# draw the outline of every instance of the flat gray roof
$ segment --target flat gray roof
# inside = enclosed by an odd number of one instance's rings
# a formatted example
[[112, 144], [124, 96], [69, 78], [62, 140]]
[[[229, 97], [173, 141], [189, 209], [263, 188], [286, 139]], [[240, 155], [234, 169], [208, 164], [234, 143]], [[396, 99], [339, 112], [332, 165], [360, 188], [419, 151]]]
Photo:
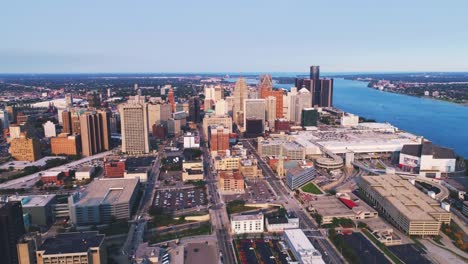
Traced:
[[79, 206], [95, 206], [101, 204], [109, 204], [128, 203], [138, 185], [139, 179], [99, 179], [91, 182], [84, 191], [80, 192], [80, 199], [75, 204]]

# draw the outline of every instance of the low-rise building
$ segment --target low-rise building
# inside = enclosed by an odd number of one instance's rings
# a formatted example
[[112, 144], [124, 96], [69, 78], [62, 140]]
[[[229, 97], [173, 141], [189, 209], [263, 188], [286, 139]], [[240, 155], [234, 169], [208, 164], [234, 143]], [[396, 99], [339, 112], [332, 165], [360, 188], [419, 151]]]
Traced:
[[226, 157], [216, 156], [214, 160], [214, 166], [216, 170], [238, 170], [239, 168], [241, 157], [237, 156], [228, 156]]
[[354, 220], [360, 220], [379, 217], [377, 211], [372, 208], [361, 201], [357, 201], [356, 197], [353, 196], [354, 200], [350, 197], [344, 196], [339, 197], [331, 196], [317, 196], [315, 200], [310, 200], [308, 204], [314, 212], [322, 216], [322, 224], [330, 224], [333, 222], [333, 218], [344, 218]]
[[287, 170], [286, 175], [286, 185], [292, 190], [294, 190], [309, 182], [314, 179], [317, 175], [317, 171], [313, 168], [309, 168], [295, 167], [297, 168], [292, 168]]
[[55, 194], [51, 194], [47, 195], [32, 195], [20, 196], [16, 195], [8, 197], [10, 201], [20, 201], [22, 205], [23, 213], [27, 215], [30, 224], [38, 226], [48, 226], [53, 223], [53, 204], [56, 204]]
[[126, 170], [126, 161], [125, 159], [115, 158], [106, 158], [104, 164], [104, 176], [107, 178], [120, 178], [124, 177], [124, 174]]
[[184, 182], [189, 181], [194, 181], [203, 180], [204, 176], [203, 166], [203, 162], [202, 159], [198, 159], [200, 160], [196, 160], [184, 161], [182, 165], [182, 179]]
[[297, 261], [302, 264], [325, 264], [325, 262], [323, 261], [321, 253], [316, 249], [314, 247], [310, 241], [301, 229], [288, 229], [284, 231], [284, 238], [287, 244], [288, 245]]
[[221, 194], [233, 194], [244, 193], [245, 191], [245, 187], [244, 178], [240, 172], [238, 171], [220, 171], [219, 174], [219, 179], [218, 184]]
[[41, 179], [44, 184], [63, 185], [64, 183], [64, 179], [66, 178], [66, 174], [64, 172], [60, 171], [47, 171], [45, 172], [41, 172]]
[[37, 264], [71, 263], [76, 264], [94, 264], [107, 263], [107, 254], [105, 244], [105, 236], [100, 234], [97, 232], [78, 232], [76, 233], [63, 233], [47, 238], [37, 250], [36, 254]]
[[256, 233], [262, 233], [264, 230], [264, 215], [260, 213], [258, 214], [243, 214], [231, 215], [231, 231], [233, 234]]
[[363, 195], [372, 202], [381, 213], [393, 224], [399, 229], [410, 235], [438, 235], [442, 223], [449, 224], [451, 219], [451, 213], [441, 208], [440, 203], [420, 191], [407, 180], [395, 175], [381, 175], [379, 176], [363, 176], [359, 178], [358, 185]]
[[254, 178], [261, 177], [262, 175], [262, 171], [259, 167], [258, 169], [258, 161], [255, 159], [241, 159], [239, 163], [239, 170], [245, 178]]
[[95, 167], [91, 166], [81, 166], [75, 173], [75, 179], [77, 180], [81, 180], [90, 179], [92, 176], [95, 170]]
[[268, 232], [282, 232], [286, 229], [295, 229], [300, 228], [299, 225], [299, 218], [292, 212], [288, 212], [287, 214], [283, 215], [275, 215], [267, 216], [266, 219], [266, 228]]
[[123, 178], [128, 179], [140, 179], [138, 180], [142, 183], [146, 183], [148, 178], [149, 170], [146, 168], [128, 168], [124, 173], [124, 174]]

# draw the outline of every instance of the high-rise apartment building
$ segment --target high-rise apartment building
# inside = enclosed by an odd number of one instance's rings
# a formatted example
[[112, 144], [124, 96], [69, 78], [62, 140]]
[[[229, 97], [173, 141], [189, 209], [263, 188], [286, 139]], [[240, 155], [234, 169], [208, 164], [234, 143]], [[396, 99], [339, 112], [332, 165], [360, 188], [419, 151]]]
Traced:
[[269, 97], [265, 98], [266, 108], [266, 121], [268, 121], [268, 126], [270, 129], [274, 127], [274, 122], [276, 118], [276, 108], [277, 106], [276, 97], [272, 96], [267, 96]]
[[262, 130], [264, 130], [265, 118], [266, 108], [265, 99], [248, 99], [244, 100], [244, 122], [242, 123], [246, 124], [246, 120], [249, 119], [258, 119], [262, 120], [262, 124], [263, 124]]
[[38, 140], [34, 138], [29, 138], [23, 133], [21, 133], [20, 137], [12, 140], [10, 146], [9, 152], [14, 159], [21, 161], [28, 161], [32, 162], [37, 160], [41, 157], [40, 144]]
[[292, 87], [290, 91], [287, 95], [288, 105], [288, 112], [287, 117], [291, 122], [295, 123], [296, 121], [296, 103], [297, 93], [297, 89], [296, 87]]
[[215, 105], [215, 112], [216, 116], [223, 116], [228, 115], [228, 108], [227, 101], [223, 99], [221, 99], [217, 101]]
[[110, 113], [106, 111], [92, 111], [84, 113], [80, 117], [82, 152], [84, 156], [90, 156], [101, 152], [110, 149]]
[[56, 137], [52, 137], [50, 141], [51, 147], [51, 153], [55, 155], [77, 155], [81, 153], [81, 138], [79, 134], [70, 135], [66, 133], [61, 133]]
[[0, 111], [0, 122], [2, 126], [2, 128], [8, 128], [10, 123], [9, 115], [8, 112], [1, 110]]
[[228, 116], [220, 116], [222, 117], [216, 116], [208, 116], [206, 114], [203, 120], [203, 127], [204, 139], [206, 140], [208, 139], [209, 127], [214, 126], [222, 125], [223, 126], [229, 130], [229, 132], [232, 132], [232, 118]]
[[229, 138], [230, 130], [222, 126], [213, 126], [211, 127], [210, 128], [210, 137], [209, 135], [210, 148], [211, 152], [215, 152], [217, 155], [220, 154], [222, 155], [226, 153], [227, 150], [229, 150]]
[[67, 93], [65, 96], [65, 103], [67, 108], [69, 108], [73, 106], [73, 98], [71, 93]]
[[99, 94], [95, 91], [91, 91], [93, 92], [88, 92], [86, 97], [88, 102], [88, 107], [93, 108], [99, 108], [101, 105], [100, 94]]
[[172, 88], [170, 88], [168, 94], [167, 98], [169, 103], [170, 103], [171, 107], [171, 111], [174, 112], [175, 112], [175, 101], [174, 92]]
[[276, 110], [275, 117], [278, 118], [282, 118], [283, 116], [283, 91], [281, 90], [273, 90], [273, 81], [271, 75], [262, 75], [260, 78], [259, 85], [258, 83], [259, 97], [261, 99], [265, 99], [271, 96], [275, 97], [276, 99]]
[[148, 125], [148, 110], [147, 104], [135, 103], [125, 103], [120, 105], [119, 104], [119, 109], [121, 121], [122, 148], [122, 152], [132, 154], [140, 154], [149, 152]]
[[310, 79], [313, 80], [318, 80], [320, 77], [320, 66], [310, 66]]
[[72, 132], [71, 116], [71, 112], [69, 111], [63, 111], [62, 114], [62, 133], [66, 133], [71, 134]]
[[304, 87], [310, 91], [312, 96], [312, 106], [327, 107], [333, 107], [333, 79], [320, 79], [320, 73], [319, 66], [311, 66], [310, 71], [310, 79], [302, 79], [300, 78], [296, 79], [296, 86], [299, 90]]
[[17, 243], [21, 236], [25, 235], [25, 230], [23, 220], [23, 214], [21, 202], [17, 201], [13, 202], [4, 202], [0, 201], [0, 249], [1, 263], [18, 264]]
[[8, 114], [9, 115], [9, 119], [10, 123], [17, 123], [17, 110], [15, 106], [7, 106], [6, 105], [5, 110]]
[[191, 97], [189, 101], [189, 120], [193, 122], [198, 124], [201, 120], [200, 111], [200, 100], [198, 96], [193, 96], [195, 97]]
[[306, 108], [311, 108], [312, 106], [312, 96], [310, 92], [306, 89], [302, 87], [297, 94], [295, 102], [292, 106], [296, 108], [295, 111], [295, 115], [296, 113], [295, 120], [294, 118], [296, 124], [301, 124], [302, 120], [302, 115], [303, 111], [302, 110]]
[[48, 138], [57, 136], [56, 135], [56, 125], [52, 122], [50, 120], [46, 122], [43, 125], [44, 132], [44, 136]]
[[244, 102], [248, 95], [248, 88], [247, 83], [246, 83], [244, 78], [239, 78], [235, 84], [234, 91], [233, 118], [235, 123], [242, 126], [244, 123]]

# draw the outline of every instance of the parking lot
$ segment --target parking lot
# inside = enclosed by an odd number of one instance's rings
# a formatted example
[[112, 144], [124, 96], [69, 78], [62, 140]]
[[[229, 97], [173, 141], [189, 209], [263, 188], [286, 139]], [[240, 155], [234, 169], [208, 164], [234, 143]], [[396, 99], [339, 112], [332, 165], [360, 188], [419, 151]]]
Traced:
[[420, 249], [417, 245], [413, 244], [403, 244], [405, 245], [400, 245], [390, 246], [388, 247], [390, 251], [396, 255], [399, 258], [406, 263], [415, 263], [428, 264], [432, 262], [427, 259], [422, 255], [425, 254], [424, 250]]
[[269, 264], [284, 263], [284, 264], [289, 263], [287, 259], [291, 260], [286, 252], [286, 248], [280, 244], [284, 244], [284, 242], [277, 240], [264, 240], [260, 239], [254, 240], [244, 239], [235, 241], [235, 246], [236, 246], [240, 263], [250, 264], [261, 263]]
[[203, 206], [207, 204], [207, 200], [205, 192], [203, 188], [188, 188], [184, 189], [157, 190], [154, 201], [154, 205], [158, 207], [164, 208], [171, 211], [175, 211], [184, 209], [193, 208], [199, 206]]
[[383, 264], [390, 264], [391, 262], [384, 256], [382, 252], [377, 249], [362, 233], [353, 233], [348, 235], [337, 235], [339, 236], [343, 236], [343, 240], [347, 245], [349, 247], [354, 251], [356, 256], [359, 256], [360, 263], [366, 264], [372, 264], [376, 263]]
[[245, 179], [245, 193], [237, 194], [223, 195], [225, 202], [229, 202], [235, 200], [242, 200], [253, 203], [265, 203], [275, 201], [276, 197], [265, 181], [260, 179], [255, 181]]

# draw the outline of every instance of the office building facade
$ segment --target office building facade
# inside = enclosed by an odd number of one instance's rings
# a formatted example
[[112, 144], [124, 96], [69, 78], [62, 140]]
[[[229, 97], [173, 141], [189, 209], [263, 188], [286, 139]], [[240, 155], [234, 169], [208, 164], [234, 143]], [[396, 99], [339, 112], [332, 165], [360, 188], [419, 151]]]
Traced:
[[23, 214], [21, 202], [15, 201], [0, 201], [0, 254], [1, 258], [0, 262], [4, 263], [13, 264], [18, 264], [17, 243], [21, 236], [25, 235], [25, 229], [23, 219]]
[[120, 105], [119, 104], [119, 109], [121, 120], [122, 149], [122, 152], [130, 154], [141, 154], [149, 152], [148, 125], [148, 121], [147, 104], [137, 103], [125, 103]]

